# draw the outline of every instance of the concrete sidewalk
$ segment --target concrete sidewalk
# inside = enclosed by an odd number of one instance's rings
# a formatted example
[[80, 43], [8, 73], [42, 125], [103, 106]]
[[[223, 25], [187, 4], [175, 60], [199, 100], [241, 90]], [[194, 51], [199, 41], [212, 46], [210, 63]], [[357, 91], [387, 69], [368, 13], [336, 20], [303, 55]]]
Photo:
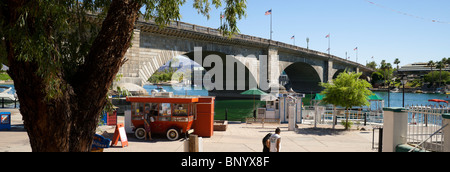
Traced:
[[[281, 152], [375, 152], [372, 149], [372, 132], [348, 131], [339, 130], [333, 134], [328, 128], [311, 129], [309, 125], [300, 126], [301, 129], [297, 132], [291, 131], [287, 131], [287, 124], [273, 125], [266, 125], [263, 129], [260, 124], [229, 124], [228, 128], [226, 132], [214, 132], [214, 136], [210, 138], [203, 138], [204, 152], [262, 152], [262, 138], [269, 132], [273, 133], [277, 127], [281, 127]], [[183, 152], [184, 148], [183, 143], [184, 139], [179, 141], [171, 142], [167, 141], [163, 136], [155, 136], [153, 142], [145, 141], [140, 141], [136, 139], [132, 135], [128, 135], [129, 142], [129, 146], [125, 148], [120, 147], [105, 149], [105, 152]]]
[[[372, 145], [372, 131], [359, 131], [355, 130], [349, 131], [343, 131], [341, 126], [337, 126], [337, 130], [332, 131], [329, 126], [324, 125], [317, 129], [312, 129], [312, 125], [299, 125], [299, 130], [296, 132], [287, 130], [287, 124], [266, 124], [264, 128], [260, 124], [230, 123], [226, 132], [221, 132], [216, 131], [211, 138], [203, 138], [204, 152], [262, 152], [262, 139], [268, 132], [273, 133], [277, 127], [281, 127], [281, 152], [375, 152], [371, 149]], [[117, 147], [108, 148], [103, 151], [108, 152], [183, 152], [184, 148], [184, 139], [177, 141], [169, 141], [163, 136], [153, 136], [154, 141], [150, 142], [136, 139], [133, 134], [128, 134], [129, 146], [121, 149], [120, 142]], [[31, 152], [27, 133], [24, 131], [20, 113], [16, 110], [4, 109], [0, 111], [7, 111], [12, 112], [12, 119], [13, 131], [0, 131], [0, 152]], [[98, 132], [112, 139], [115, 127], [102, 126], [98, 128]], [[123, 117], [119, 117], [118, 121], [123, 123]]]

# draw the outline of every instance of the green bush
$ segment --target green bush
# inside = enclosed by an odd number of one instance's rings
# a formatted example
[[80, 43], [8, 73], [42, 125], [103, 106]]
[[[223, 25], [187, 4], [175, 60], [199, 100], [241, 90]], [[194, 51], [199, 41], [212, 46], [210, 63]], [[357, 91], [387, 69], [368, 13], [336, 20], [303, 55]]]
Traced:
[[353, 125], [353, 122], [350, 121], [346, 122], [346, 120], [342, 120], [341, 123], [346, 129], [350, 129]]

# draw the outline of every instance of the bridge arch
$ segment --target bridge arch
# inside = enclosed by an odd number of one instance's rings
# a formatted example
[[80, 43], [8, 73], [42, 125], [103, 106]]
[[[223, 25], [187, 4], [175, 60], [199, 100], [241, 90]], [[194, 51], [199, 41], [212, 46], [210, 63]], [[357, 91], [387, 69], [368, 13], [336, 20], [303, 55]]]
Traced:
[[[215, 83], [217, 78], [222, 79], [223, 83], [221, 87], [211, 90], [216, 92], [221, 91], [225, 92], [230, 91], [248, 90], [252, 88], [258, 87], [257, 78], [251, 70], [252, 63], [241, 59], [252, 58], [254, 57], [244, 57], [241, 55], [235, 56], [231, 55], [231, 56], [221, 52], [213, 51], [202, 51], [201, 55], [202, 57], [202, 62], [195, 61], [195, 50], [194, 52], [190, 52], [182, 55], [201, 65], [205, 70], [207, 75], [212, 69], [220, 70], [218, 72], [214, 72], [211, 80]], [[219, 63], [220, 64], [216, 64], [212, 58], [216, 57], [220, 58]], [[203, 79], [208, 79], [208, 76], [207, 76]], [[221, 64], [223, 66], [216, 66]]]
[[335, 73], [332, 78], [332, 79], [336, 79], [339, 75], [340, 74], [343, 72], [345, 72], [345, 69], [338, 69], [338, 71], [337, 69]]
[[[234, 56], [228, 56], [224, 53], [215, 51], [203, 51], [199, 52], [201, 55], [201, 61], [195, 61], [196, 51], [188, 52], [177, 52], [173, 51], [171, 52], [162, 52], [158, 55], [142, 63], [140, 73], [141, 76], [145, 76], [145, 81], [149, 78], [161, 67], [177, 57], [182, 56], [191, 60], [190, 63], [192, 64], [196, 63], [204, 68], [205, 72], [202, 72], [201, 79], [206, 79], [213, 83], [217, 83], [216, 79], [223, 79], [218, 82], [224, 83], [216, 88], [206, 88], [209, 90], [218, 94], [227, 94], [227, 92], [235, 94], [240, 93], [240, 90], [247, 90], [253, 88], [258, 87], [257, 79], [248, 67], [259, 65], [252, 64], [248, 59], [257, 58], [251, 56], [243, 57], [242, 55]], [[209, 76], [212, 78], [204, 75], [208, 75], [212, 69], [220, 70]], [[200, 79], [198, 78], [193, 78], [196, 76], [192, 75], [190, 76], [191, 81], [194, 85], [194, 79]], [[210, 60], [215, 57], [218, 58], [218, 65], [214, 60]], [[191, 64], [182, 64], [186, 66]], [[171, 64], [177, 66], [179, 64]], [[203, 81], [204, 85], [207, 81]], [[233, 73], [233, 76], [229, 75]]]
[[322, 82], [319, 74], [314, 67], [309, 64], [302, 62], [295, 62], [297, 63], [293, 63], [284, 69], [285, 72], [289, 79], [289, 83], [287, 87], [292, 89], [297, 92], [304, 93], [319, 92], [323, 90], [323, 88], [319, 86], [319, 83]]

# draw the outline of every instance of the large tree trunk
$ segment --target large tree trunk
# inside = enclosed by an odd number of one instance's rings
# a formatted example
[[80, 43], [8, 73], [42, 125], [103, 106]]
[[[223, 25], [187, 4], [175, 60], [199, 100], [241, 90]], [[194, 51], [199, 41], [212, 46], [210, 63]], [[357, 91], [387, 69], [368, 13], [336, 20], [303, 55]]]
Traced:
[[31, 146], [33, 151], [42, 152], [42, 151], [51, 152], [64, 152], [69, 151], [69, 133], [71, 124], [71, 118], [70, 97], [73, 96], [73, 91], [66, 91], [58, 99], [54, 99], [47, 101], [44, 100], [45, 96], [45, 86], [41, 77], [36, 76], [36, 68], [34, 64], [12, 60], [10, 63], [9, 73], [14, 80], [15, 87], [21, 106], [20, 111], [23, 117], [25, 129], [27, 130]]
[[[21, 106], [20, 111], [23, 117], [25, 127], [28, 133], [32, 150], [40, 152], [55, 151], [60, 152], [73, 151], [77, 152], [90, 151], [91, 146], [97, 125], [99, 116], [106, 102], [106, 97], [108, 89], [119, 69], [124, 62], [123, 58], [130, 45], [132, 32], [141, 4], [132, 0], [113, 0], [110, 7], [109, 13], [103, 23], [102, 28], [82, 66], [74, 78], [67, 80], [63, 75], [63, 71], [55, 75], [63, 81], [58, 85], [65, 89], [61, 96], [47, 100], [45, 100], [47, 94], [43, 78], [37, 75], [37, 64], [34, 62], [28, 62], [18, 61], [14, 51], [14, 46], [12, 41], [6, 40], [7, 44], [8, 60], [10, 67], [8, 72], [14, 81], [16, 90]], [[17, 13], [14, 8], [10, 8], [9, 11], [12, 17], [10, 21], [12, 25], [18, 17], [13, 14]], [[17, 6], [22, 5], [18, 2]]]
[[111, 5], [107, 16], [102, 25], [102, 28], [91, 48], [85, 63], [75, 77], [76, 79], [71, 83], [77, 96], [75, 101], [78, 106], [73, 109], [74, 113], [73, 118], [74, 125], [72, 127], [70, 135], [70, 151], [84, 151], [89, 150], [98, 121], [98, 117], [106, 103], [106, 97], [109, 87], [120, 68], [124, 63], [123, 58], [130, 45], [135, 22], [138, 17], [138, 12], [140, 8], [140, 3], [130, 0], [114, 0]]

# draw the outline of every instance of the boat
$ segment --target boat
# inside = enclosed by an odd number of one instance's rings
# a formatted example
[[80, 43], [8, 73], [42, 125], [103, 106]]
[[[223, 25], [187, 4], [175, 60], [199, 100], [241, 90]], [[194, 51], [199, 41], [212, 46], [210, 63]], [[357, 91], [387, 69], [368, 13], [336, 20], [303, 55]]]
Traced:
[[157, 88], [156, 88], [152, 90], [151, 91], [151, 95], [154, 95], [158, 93], [164, 93], [168, 91], [164, 90], [165, 89], [161, 86], [163, 85], [157, 85]]
[[416, 90], [415, 93], [422, 94], [424, 92], [421, 90]]
[[17, 95], [15, 94], [8, 93], [13, 89], [10, 87], [0, 86], [0, 88], [6, 89], [0, 93], [0, 102], [3, 101], [5, 103], [12, 103], [19, 100], [17, 100]]
[[392, 93], [399, 93], [401, 91], [397, 88], [395, 88], [389, 91]]
[[434, 93], [437, 94], [447, 94], [447, 93], [446, 89], [439, 88], [438, 87]]

